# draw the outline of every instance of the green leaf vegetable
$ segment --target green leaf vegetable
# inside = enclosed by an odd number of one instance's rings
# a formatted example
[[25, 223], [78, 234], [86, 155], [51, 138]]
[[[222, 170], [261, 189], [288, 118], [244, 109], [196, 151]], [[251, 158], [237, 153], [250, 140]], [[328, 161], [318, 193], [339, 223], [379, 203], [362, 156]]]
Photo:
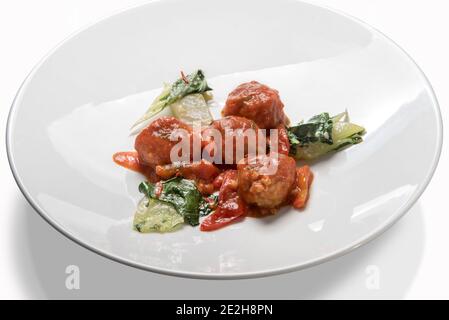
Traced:
[[133, 129], [143, 122], [151, 118], [160, 112], [169, 105], [190, 94], [197, 93], [203, 93], [212, 90], [208, 85], [202, 70], [199, 69], [194, 72], [186, 76], [183, 75], [172, 84], [165, 84], [162, 93], [155, 99], [146, 112], [132, 127], [131, 129]]
[[350, 122], [348, 113], [346, 111], [331, 118], [328, 113], [322, 113], [311, 118], [310, 120], [288, 128], [288, 135], [290, 142], [290, 152], [297, 160], [311, 160], [333, 151], [338, 151], [348, 146], [360, 143], [363, 141], [362, 137], [365, 132], [364, 128]]
[[151, 198], [145, 196], [139, 203], [134, 217], [133, 226], [135, 230], [141, 233], [158, 232], [168, 232], [176, 230], [180, 228], [184, 222], [184, 218], [180, 215], [172, 205], [166, 202]]
[[184, 219], [188, 223], [193, 226], [199, 225], [200, 209], [199, 211], [200, 204], [203, 199], [194, 182], [180, 177], [176, 177], [159, 183], [162, 185], [143, 182], [139, 185], [139, 191], [149, 198], [156, 199], [171, 204]]
[[200, 202], [199, 211], [201, 217], [207, 216], [213, 212], [218, 204], [218, 192], [212, 194], [208, 197]]
[[319, 142], [331, 145], [333, 144], [332, 135], [333, 120], [330, 117], [328, 113], [324, 112], [311, 118], [311, 119], [304, 123], [300, 123], [299, 125], [289, 128], [289, 132], [295, 136], [301, 146]]
[[191, 126], [199, 123], [203, 126], [209, 125], [213, 120], [210, 110], [210, 107], [207, 102], [205, 98], [205, 94], [195, 93], [197, 94], [190, 94], [179, 100], [171, 104], [170, 107], [172, 114], [178, 119]]

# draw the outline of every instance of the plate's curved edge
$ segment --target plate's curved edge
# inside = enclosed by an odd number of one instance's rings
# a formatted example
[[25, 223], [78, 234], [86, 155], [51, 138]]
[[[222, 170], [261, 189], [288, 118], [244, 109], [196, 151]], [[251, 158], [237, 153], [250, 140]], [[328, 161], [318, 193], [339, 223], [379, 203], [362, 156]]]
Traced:
[[197, 279], [206, 279], [217, 280], [238, 279], [259, 278], [283, 274], [308, 268], [340, 257], [370, 242], [385, 232], [409, 211], [423, 193], [430, 182], [437, 168], [442, 150], [443, 140], [443, 122], [440, 107], [433, 88], [429, 80], [423, 71], [411, 56], [400, 46], [394, 41], [383, 33], [365, 22], [344, 12], [326, 6], [314, 4], [306, 1], [296, 0], [300, 2], [326, 10], [342, 16], [359, 24], [377, 34], [396, 47], [420, 73], [423, 78], [431, 97], [436, 117], [437, 127], [437, 149], [434, 155], [432, 165], [425, 178], [408, 201], [399, 208], [394, 216], [362, 239], [351, 244], [324, 257], [309, 261], [304, 263], [281, 268], [256, 272], [238, 273], [205, 273], [176, 271], [149, 266], [128, 260], [93, 247], [83, 242], [67, 231], [55, 221], [45, 214], [44, 210], [34, 201], [22, 183], [17, 172], [11, 150], [11, 142], [12, 120], [14, 116], [15, 107], [21, 97], [22, 92], [29, 80], [46, 60], [50, 56], [64, 44], [84, 31], [108, 19], [145, 6], [153, 5], [158, 0], [154, 0], [149, 2], [129, 7], [101, 19], [78, 30], [67, 37], [46, 54], [33, 68], [22, 83], [14, 98], [8, 116], [6, 128], [6, 149], [8, 161], [14, 178], [20, 190], [28, 202], [38, 214], [56, 230], [79, 245], [104, 257], [132, 267], [165, 275]]

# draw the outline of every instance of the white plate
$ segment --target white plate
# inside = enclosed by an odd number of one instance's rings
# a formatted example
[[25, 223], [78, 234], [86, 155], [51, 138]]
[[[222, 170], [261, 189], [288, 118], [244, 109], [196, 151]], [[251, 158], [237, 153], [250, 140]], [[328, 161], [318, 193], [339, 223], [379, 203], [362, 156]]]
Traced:
[[[97, 23], [63, 42], [33, 70], [22, 86], [12, 107], [7, 130], [7, 146], [10, 163], [19, 186], [34, 208], [52, 225], [74, 241], [102, 255], [136, 267], [173, 275], [204, 278], [239, 278], [271, 275], [307, 267], [343, 254], [371, 240], [398, 220], [418, 198], [430, 180], [438, 161], [442, 142], [442, 125], [438, 106], [430, 85], [420, 70], [404, 52], [383, 35], [357, 20], [331, 10], [292, 0], [213, 1], [208, 0], [150, 2]], [[222, 105], [229, 91], [241, 82], [254, 79], [278, 89], [289, 116], [295, 122], [323, 111], [335, 114], [348, 108], [353, 121], [367, 127], [365, 142], [313, 164], [315, 176], [309, 205], [303, 212], [285, 209], [275, 217], [247, 220], [215, 232], [205, 233], [188, 226], [176, 233], [142, 235], [131, 230], [131, 218], [140, 196], [136, 188], [143, 177], [114, 165], [111, 159], [113, 152], [132, 149], [133, 139], [128, 136], [130, 125], [143, 113], [163, 82], [177, 78], [180, 68], [188, 72], [200, 67], [205, 71], [218, 102]]]

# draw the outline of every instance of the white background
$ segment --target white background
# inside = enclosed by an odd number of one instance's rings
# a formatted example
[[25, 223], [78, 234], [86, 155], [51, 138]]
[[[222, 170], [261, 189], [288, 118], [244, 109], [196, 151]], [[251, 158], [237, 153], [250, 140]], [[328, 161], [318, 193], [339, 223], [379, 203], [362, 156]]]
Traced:
[[[419, 201], [401, 221], [375, 241], [341, 258], [313, 268], [284, 275], [261, 279], [226, 281], [209, 281], [185, 279], [159, 275], [125, 266], [96, 255], [62, 236], [39, 217], [27, 203], [16, 186], [8, 165], [5, 146], [0, 151], [0, 298], [22, 299], [27, 298], [171, 298], [183, 299], [240, 298], [437, 298], [449, 299], [449, 232], [448, 187], [449, 155], [444, 145], [439, 166], [431, 183]], [[59, 42], [80, 28], [123, 9], [145, 2], [140, 0], [1, 0], [0, 8], [0, 132], [5, 133], [7, 115], [16, 91], [34, 64]], [[421, 67], [434, 87], [442, 112], [444, 122], [448, 120], [449, 90], [449, 43], [447, 34], [449, 29], [449, 3], [444, 0], [322, 0], [313, 2], [337, 9], [359, 18], [383, 32], [406, 50]], [[70, 264], [80, 267], [80, 290], [68, 290], [65, 285], [66, 269]]]

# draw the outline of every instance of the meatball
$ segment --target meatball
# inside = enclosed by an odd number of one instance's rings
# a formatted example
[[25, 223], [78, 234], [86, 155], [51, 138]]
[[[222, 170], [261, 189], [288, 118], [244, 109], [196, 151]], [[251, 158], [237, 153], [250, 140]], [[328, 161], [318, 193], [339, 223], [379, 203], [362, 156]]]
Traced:
[[276, 208], [287, 202], [290, 193], [295, 184], [296, 170], [296, 161], [291, 157], [281, 154], [271, 153], [267, 155], [261, 155], [254, 158], [243, 159], [237, 166], [238, 170], [239, 193], [248, 204], [263, 208]]
[[[155, 120], [136, 137], [135, 144], [135, 148], [138, 154], [140, 161], [145, 165], [153, 167], [160, 165], [170, 164], [172, 162], [170, 155], [172, 148], [182, 140], [189, 138], [188, 143], [192, 137], [192, 128], [181, 121], [173, 117], [162, 117]], [[189, 147], [192, 145], [191, 142]]]
[[227, 116], [234, 115], [244, 117], [252, 120], [262, 129], [273, 129], [284, 123], [288, 122], [283, 110], [284, 106], [279, 96], [278, 91], [260, 83], [255, 81], [241, 84], [229, 94], [224, 108], [222, 112], [223, 116]]
[[[255, 155], [258, 153], [266, 153], [266, 142], [261, 141], [261, 146], [258, 145], [258, 127], [252, 120], [236, 116], [229, 116], [212, 122], [210, 126], [203, 131], [203, 146], [207, 147], [207, 151], [206, 154], [210, 154], [214, 159], [216, 163], [220, 163], [231, 164], [236, 164], [248, 154]], [[218, 142], [210, 129], [214, 129], [220, 134], [221, 146], [216, 146], [215, 143]], [[226, 151], [226, 147], [231, 151], [229, 144], [232, 144], [232, 153]], [[217, 159], [217, 158], [221, 152], [221, 158]], [[216, 156], [214, 153], [215, 151], [219, 153]]]
[[278, 144], [277, 152], [285, 155], [289, 155], [290, 151], [290, 147], [291, 147], [287, 129], [284, 124], [280, 124], [277, 129], [278, 137], [277, 146]]

